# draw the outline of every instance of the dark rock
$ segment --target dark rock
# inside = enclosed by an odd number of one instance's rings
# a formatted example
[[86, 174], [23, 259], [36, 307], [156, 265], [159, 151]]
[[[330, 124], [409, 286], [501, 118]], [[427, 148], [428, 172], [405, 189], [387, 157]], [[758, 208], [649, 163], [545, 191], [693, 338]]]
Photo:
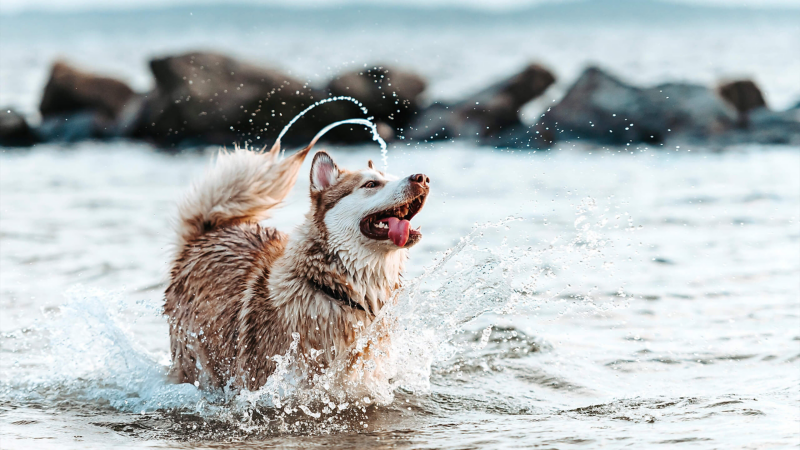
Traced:
[[[663, 135], [668, 138], [671, 134], [702, 138], [721, 134], [731, 129], [735, 124], [736, 113], [712, 90], [705, 86], [682, 83], [667, 83], [645, 90], [649, 104], [653, 107], [655, 116], [654, 127], [667, 128]], [[652, 120], [653, 116], [647, 118]]]
[[764, 108], [758, 108], [747, 112], [747, 126], [716, 137], [709, 144], [721, 146], [748, 143], [779, 145], [800, 145], [800, 109], [790, 109], [786, 111], [774, 111]]
[[[308, 106], [324, 97], [323, 92], [312, 89], [308, 84], [275, 70], [263, 68], [214, 53], [190, 53], [151, 60], [150, 66], [156, 81], [156, 89], [145, 96], [144, 103], [134, 135], [167, 144], [188, 140], [200, 140], [213, 143], [226, 144], [237, 141], [250, 140], [268, 145], [292, 118]], [[329, 104], [315, 109], [296, 123], [286, 137], [290, 142], [308, 140], [320, 129], [321, 118]]]
[[435, 102], [428, 107], [421, 111], [404, 134], [404, 137], [419, 141], [432, 141], [450, 139], [460, 137], [460, 123], [457, 119], [454, 106], [439, 102]]
[[54, 142], [76, 142], [96, 138], [111, 137], [111, 133], [104, 133], [108, 128], [113, 126], [113, 122], [101, 117], [99, 114], [93, 111], [85, 111], [67, 114], [53, 116], [43, 119], [41, 125], [37, 128], [37, 133], [43, 141]]
[[58, 61], [53, 64], [49, 81], [45, 87], [40, 107], [43, 122], [36, 132], [42, 139], [48, 141], [75, 141], [94, 138], [101, 138], [127, 135], [132, 118], [137, 116], [142, 101], [129, 86], [119, 80], [87, 73], [77, 69], [63, 62]]
[[40, 138], [46, 141], [52, 141], [75, 142], [90, 139], [99, 139], [121, 137], [131, 137], [137, 123], [141, 108], [142, 101], [140, 96], [136, 95], [129, 102], [120, 112], [116, 119], [110, 119], [104, 114], [89, 110], [73, 112], [68, 114], [52, 115], [44, 118], [36, 131]]
[[737, 125], [741, 128], [747, 128], [751, 126], [750, 119], [750, 115], [751, 111], [762, 110], [766, 110], [767, 106], [761, 91], [753, 81], [749, 80], [739, 80], [720, 84], [717, 89], [720, 96], [737, 110], [739, 117]]
[[771, 111], [764, 108], [751, 111], [749, 115], [749, 128], [751, 132], [760, 136], [751, 138], [751, 141], [765, 143], [785, 144], [800, 145], [800, 110], [796, 109], [792, 109], [785, 111]]
[[650, 88], [640, 88], [629, 85], [597, 68], [592, 67], [587, 69], [568, 91], [562, 100], [548, 111], [536, 126], [539, 138], [537, 144], [542, 147], [547, 147], [557, 140], [586, 139], [609, 144], [640, 143], [658, 143], [675, 138], [692, 140], [709, 138], [726, 132], [736, 127], [737, 113], [712, 90], [702, 86], [680, 83], [669, 83]]
[[767, 106], [761, 91], [753, 81], [749, 80], [739, 80], [721, 84], [718, 88], [719, 95], [725, 100], [736, 108], [739, 113], [745, 113], [751, 110], [759, 108], [766, 108]]
[[531, 64], [521, 72], [505, 80], [499, 82], [468, 98], [457, 105], [458, 113], [464, 122], [469, 123], [468, 128], [478, 129], [485, 136], [491, 135], [498, 131], [511, 126], [520, 124], [519, 111], [526, 104], [539, 96], [551, 85], [556, 81], [553, 74], [545, 68], [536, 64]]
[[31, 128], [23, 116], [12, 109], [4, 108], [0, 114], [0, 146], [31, 146], [39, 141], [38, 137]]
[[[426, 81], [419, 74], [400, 70], [386, 66], [375, 66], [369, 69], [344, 73], [331, 80], [328, 84], [326, 90], [333, 96], [349, 96], [357, 99], [368, 109], [369, 113], [377, 123], [384, 123], [393, 128], [395, 133], [399, 133], [410, 124], [411, 120], [420, 108], [420, 96], [426, 87]], [[359, 113], [346, 103], [330, 104], [331, 109], [341, 109], [345, 107], [353, 113]], [[361, 115], [348, 115], [348, 111], [340, 111], [333, 113], [343, 118], [356, 117]]]
[[503, 129], [491, 135], [482, 138], [477, 142], [481, 145], [489, 146], [497, 148], [526, 149], [532, 149], [543, 148], [537, 143], [540, 138], [536, 133], [535, 128], [529, 125], [520, 123]]
[[[423, 112], [415, 122], [406, 136], [418, 140], [435, 140], [461, 137], [478, 141], [485, 144], [507, 146], [523, 146], [516, 140], [522, 137], [527, 140], [528, 129], [520, 122], [519, 111], [524, 105], [542, 94], [556, 80], [550, 71], [539, 65], [531, 64], [518, 74], [494, 84], [489, 87], [455, 104], [435, 104]], [[506, 136], [514, 136], [510, 141]]]
[[45, 87], [39, 110], [44, 118], [59, 116], [65, 116], [81, 112], [95, 112], [103, 119], [113, 121], [121, 115], [123, 111], [135, 94], [133, 90], [123, 82], [115, 79], [95, 75], [83, 72], [63, 62], [59, 61], [53, 64], [49, 81]]

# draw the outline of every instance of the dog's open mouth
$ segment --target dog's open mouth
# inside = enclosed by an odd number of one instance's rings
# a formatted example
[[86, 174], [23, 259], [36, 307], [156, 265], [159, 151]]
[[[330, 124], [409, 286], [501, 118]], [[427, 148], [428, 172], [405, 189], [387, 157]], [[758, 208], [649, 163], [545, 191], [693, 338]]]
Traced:
[[419, 228], [411, 230], [410, 221], [422, 208], [425, 201], [426, 195], [423, 193], [407, 202], [394, 207], [368, 216], [363, 219], [360, 224], [360, 228], [363, 235], [371, 239], [380, 240], [391, 240], [397, 247], [410, 247], [417, 243], [421, 237], [421, 232]]

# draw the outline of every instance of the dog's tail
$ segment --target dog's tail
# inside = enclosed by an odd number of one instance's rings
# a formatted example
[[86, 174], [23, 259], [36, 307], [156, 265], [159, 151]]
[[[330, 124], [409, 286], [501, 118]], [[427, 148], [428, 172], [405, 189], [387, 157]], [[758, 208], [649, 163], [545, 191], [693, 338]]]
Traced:
[[253, 151], [236, 146], [233, 151], [221, 150], [215, 165], [209, 169], [202, 181], [193, 185], [190, 191], [179, 205], [179, 214], [177, 226], [179, 249], [187, 244], [205, 233], [224, 226], [234, 225], [238, 223], [255, 222], [268, 218], [272, 209], [279, 205], [288, 194], [295, 183], [302, 163], [315, 142], [289, 157], [279, 160], [280, 143], [278, 140], [269, 152], [261, 151]]

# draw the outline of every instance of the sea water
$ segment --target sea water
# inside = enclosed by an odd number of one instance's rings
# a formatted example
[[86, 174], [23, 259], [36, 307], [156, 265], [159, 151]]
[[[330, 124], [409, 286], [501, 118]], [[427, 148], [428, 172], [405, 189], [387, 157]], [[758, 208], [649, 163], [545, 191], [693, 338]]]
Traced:
[[[432, 194], [414, 223], [422, 226], [423, 240], [412, 250], [403, 290], [383, 313], [391, 323], [392, 344], [382, 365], [365, 360], [363, 376], [344, 389], [323, 379], [309, 387], [291, 375], [292, 353], [281, 355], [281, 371], [260, 392], [202, 391], [191, 385], [168, 384], [169, 334], [161, 309], [174, 236], [171, 226], [177, 200], [211, 161], [216, 147], [169, 155], [140, 143], [117, 141], [41, 146], [28, 150], [1, 149], [0, 172], [0, 445], [4, 448], [210, 447], [473, 448], [569, 447], [792, 447], [799, 443], [800, 271], [800, 153], [795, 146], [696, 147], [559, 145], [547, 153], [474, 147], [470, 142], [393, 143], [386, 156], [392, 174], [426, 173], [431, 179]], [[390, 24], [341, 27], [329, 15], [304, 28], [280, 21], [258, 28], [225, 9], [214, 13], [170, 11], [124, 14], [107, 22], [88, 15], [4, 18], [0, 54], [0, 102], [33, 114], [52, 59], [61, 55], [89, 69], [124, 77], [141, 91], [152, 86], [145, 60], [155, 55], [207, 47], [286, 71], [320, 85], [336, 73], [386, 61], [423, 72], [429, 79], [428, 100], [458, 99], [512, 73], [531, 59], [545, 62], [560, 78], [547, 94], [523, 110], [523, 120], [530, 121], [560, 96], [587, 63], [597, 63], [632, 81], [648, 84], [677, 79], [708, 83], [727, 75], [755, 77], [772, 106], [782, 108], [797, 102], [796, 26], [771, 23], [724, 24], [708, 18], [699, 24], [501, 24], [486, 20], [462, 26], [428, 24], [411, 29], [401, 13]], [[284, 208], [266, 224], [290, 233], [308, 209], [308, 177], [300, 177]], [[321, 144], [342, 167], [363, 167], [380, 152], [376, 146], [332, 147]], [[361, 346], [381, 330], [368, 331]], [[146, 34], [141, 27], [164, 23]]]
[[[490, 151], [443, 143], [436, 150], [395, 148], [389, 155], [394, 173], [424, 172], [432, 178], [432, 196], [414, 222], [423, 228], [424, 238], [412, 251], [404, 290], [384, 313], [393, 323], [390, 355], [378, 366], [366, 362], [363, 382], [343, 388], [322, 382], [299, 390], [287, 364], [260, 392], [206, 391], [167, 382], [169, 338], [161, 308], [172, 233], [169, 225], [175, 202], [193, 177], [200, 176], [213, 151], [169, 156], [143, 146], [115, 144], [85, 144], [65, 152], [53, 147], [3, 154], [0, 169], [3, 232], [2, 415], [3, 445], [26, 447], [28, 439], [50, 437], [53, 446], [162, 445], [183, 441], [229, 443], [235, 447], [282, 442], [368, 446], [387, 441], [399, 446], [518, 445], [543, 442], [552, 445], [625, 441], [639, 445], [693, 441], [719, 445], [790, 443], [798, 439], [797, 300], [800, 155], [793, 149], [751, 147], [716, 153], [564, 149], [546, 153]], [[307, 183], [302, 176], [286, 205], [268, 224], [290, 232], [308, 208]], [[361, 167], [378, 149], [328, 149], [342, 167]]]

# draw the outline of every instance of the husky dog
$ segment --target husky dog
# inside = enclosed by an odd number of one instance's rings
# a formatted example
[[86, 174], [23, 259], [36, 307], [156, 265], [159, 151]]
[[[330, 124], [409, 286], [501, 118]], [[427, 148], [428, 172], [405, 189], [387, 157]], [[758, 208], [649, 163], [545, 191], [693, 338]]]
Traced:
[[263, 385], [277, 366], [272, 356], [285, 354], [296, 338], [298, 361], [306, 372], [324, 369], [353, 344], [359, 332], [369, 325], [399, 286], [408, 250], [421, 239], [421, 231], [411, 229], [409, 221], [422, 209], [429, 191], [429, 178], [422, 173], [399, 179], [376, 170], [370, 160], [367, 170], [349, 171], [338, 167], [329, 154], [321, 151], [314, 156], [310, 176], [311, 207], [303, 223], [291, 236], [260, 224], [286, 196], [295, 183], [301, 165], [313, 144], [281, 161], [278, 142], [270, 152], [255, 152], [240, 148], [219, 154], [216, 164], [179, 205], [178, 246], [166, 292], [165, 314], [169, 317], [172, 363], [170, 374], [173, 381], [207, 387], [221, 387], [228, 383], [253, 390]]

